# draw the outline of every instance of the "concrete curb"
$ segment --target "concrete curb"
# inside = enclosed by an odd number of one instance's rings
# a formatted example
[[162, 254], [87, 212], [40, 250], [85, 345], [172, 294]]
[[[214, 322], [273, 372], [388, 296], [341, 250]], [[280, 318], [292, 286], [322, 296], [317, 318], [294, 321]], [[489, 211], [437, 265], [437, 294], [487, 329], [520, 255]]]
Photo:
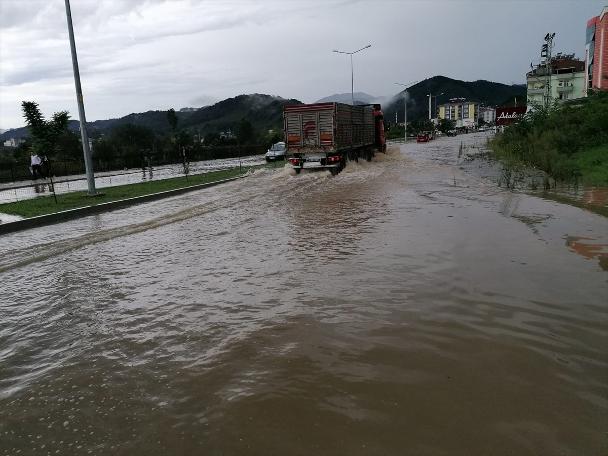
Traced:
[[39, 216], [32, 217], [12, 222], [4, 223], [0, 223], [0, 235], [61, 222], [81, 217], [92, 214], [104, 212], [122, 208], [142, 203], [156, 200], [185, 193], [192, 191], [211, 187], [243, 178], [244, 176], [235, 177], [213, 182], [198, 184], [186, 187], [130, 198], [93, 205]]

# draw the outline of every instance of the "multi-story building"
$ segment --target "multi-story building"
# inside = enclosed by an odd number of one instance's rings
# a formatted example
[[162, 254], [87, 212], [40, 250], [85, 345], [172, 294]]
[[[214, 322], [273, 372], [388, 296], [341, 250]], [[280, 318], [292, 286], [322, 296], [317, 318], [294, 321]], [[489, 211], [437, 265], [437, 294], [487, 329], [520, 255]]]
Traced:
[[21, 144], [25, 142], [25, 140], [20, 138], [8, 138], [10, 139], [4, 141], [3, 143], [4, 147], [17, 147]]
[[585, 91], [595, 89], [604, 90], [608, 90], [608, 6], [605, 6], [600, 15], [593, 18], [587, 22], [586, 37], [585, 72], [586, 77], [585, 82]]
[[479, 109], [479, 120], [484, 120], [482, 121], [486, 124], [494, 124], [494, 123], [496, 119], [496, 110], [494, 107], [484, 106], [480, 106]]
[[528, 109], [532, 109], [536, 107], [545, 107], [547, 104], [552, 105], [556, 100], [562, 101], [584, 97], [586, 93], [585, 88], [585, 63], [579, 59], [574, 58], [574, 54], [562, 55], [561, 53], [550, 59], [549, 63], [538, 65], [527, 73], [527, 103]]
[[463, 98], [454, 98], [439, 106], [438, 117], [440, 119], [447, 119], [455, 121], [456, 128], [473, 128], [477, 125], [477, 121], [479, 114], [479, 103], [470, 101]]

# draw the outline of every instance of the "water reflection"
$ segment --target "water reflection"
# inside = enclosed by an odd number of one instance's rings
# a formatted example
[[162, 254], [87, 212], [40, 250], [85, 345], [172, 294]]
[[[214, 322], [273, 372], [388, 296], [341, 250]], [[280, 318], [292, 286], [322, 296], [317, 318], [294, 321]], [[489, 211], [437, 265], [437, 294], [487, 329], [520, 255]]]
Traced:
[[608, 221], [586, 211], [490, 187], [452, 166], [463, 137], [407, 147], [408, 158], [390, 154], [375, 162], [349, 168], [335, 178], [321, 173], [293, 176], [284, 171], [261, 170], [246, 179], [222, 186], [0, 238], [0, 454], [316, 454], [320, 455], [419, 454], [603, 454], [608, 414], [606, 399], [608, 284], [594, 261], [605, 261]]
[[566, 244], [570, 250], [588, 259], [597, 259], [600, 266], [603, 270], [608, 270], [608, 244], [599, 243], [593, 238], [573, 236], [566, 236]]

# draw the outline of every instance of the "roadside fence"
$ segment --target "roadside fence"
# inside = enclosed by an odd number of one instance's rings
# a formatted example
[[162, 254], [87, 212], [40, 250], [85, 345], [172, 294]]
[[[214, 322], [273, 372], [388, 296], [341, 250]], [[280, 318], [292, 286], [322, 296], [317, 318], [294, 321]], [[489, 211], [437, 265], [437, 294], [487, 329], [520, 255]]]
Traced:
[[[254, 155], [263, 154], [266, 150], [265, 145], [229, 145], [225, 146], [201, 146], [180, 148], [179, 152], [156, 151], [152, 149], [143, 149], [135, 153], [115, 155], [96, 155], [93, 150], [93, 165], [96, 173], [118, 171], [137, 168], [154, 167], [184, 163], [184, 152], [188, 161], [208, 161], [222, 159], [246, 157]], [[65, 160], [51, 160], [47, 165], [43, 166], [43, 176], [52, 175], [56, 177], [77, 175], [86, 173], [83, 159], [77, 159]], [[0, 162], [0, 184], [10, 182], [15, 183], [32, 179], [32, 171], [29, 165], [29, 159], [21, 163]]]
[[[265, 163], [263, 155], [258, 155], [266, 149], [262, 146], [249, 146], [238, 148], [242, 155], [232, 157], [206, 160], [193, 160], [186, 148], [182, 151], [178, 160], [172, 160], [172, 163], [164, 163], [162, 157], [142, 153], [136, 166], [120, 168], [115, 166], [107, 167], [101, 160], [94, 163], [96, 187], [100, 188], [182, 177], [188, 177], [215, 171], [232, 169], [258, 165]], [[50, 162], [50, 170], [42, 170], [43, 178], [33, 179], [28, 166], [24, 166], [18, 169], [0, 169], [0, 176], [9, 176], [8, 180], [0, 181], [0, 204], [29, 200], [36, 197], [52, 195], [56, 201], [58, 196], [69, 192], [87, 190], [87, 185], [84, 164], [76, 161], [70, 162]], [[224, 150], [214, 150], [215, 155], [230, 154], [234, 155], [234, 146], [232, 151]], [[106, 156], [106, 163], [119, 163], [119, 157], [109, 161]], [[132, 164], [133, 160], [124, 160], [124, 164]], [[258, 154], [244, 155], [245, 152], [253, 152]]]

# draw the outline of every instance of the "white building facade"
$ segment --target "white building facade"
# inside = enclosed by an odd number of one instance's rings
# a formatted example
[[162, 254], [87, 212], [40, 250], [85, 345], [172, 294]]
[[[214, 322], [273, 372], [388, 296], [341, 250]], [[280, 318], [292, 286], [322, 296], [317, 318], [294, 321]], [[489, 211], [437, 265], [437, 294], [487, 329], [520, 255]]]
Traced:
[[492, 107], [482, 106], [480, 106], [479, 117], [480, 120], [483, 120], [484, 123], [489, 124], [494, 124], [496, 119], [496, 109]]
[[552, 60], [549, 69], [543, 65], [539, 65], [527, 74], [527, 105], [529, 110], [538, 107], [546, 107], [547, 103], [550, 107], [555, 102], [557, 102], [585, 97], [586, 93], [586, 80], [585, 65], [583, 61], [575, 59], [573, 55], [563, 56], [558, 56]]

